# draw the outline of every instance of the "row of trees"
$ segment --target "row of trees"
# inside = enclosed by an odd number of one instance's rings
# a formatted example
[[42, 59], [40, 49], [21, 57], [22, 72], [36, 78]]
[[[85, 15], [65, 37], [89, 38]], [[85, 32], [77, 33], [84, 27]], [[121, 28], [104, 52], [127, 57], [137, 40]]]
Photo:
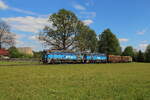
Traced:
[[[150, 61], [150, 47], [149, 45], [145, 53], [141, 52], [143, 51], [135, 52], [134, 50], [131, 46], [127, 47], [122, 53], [121, 47], [119, 41], [116, 36], [112, 33], [110, 29], [107, 29], [97, 36], [94, 30], [92, 30], [89, 26], [85, 25], [82, 21], [78, 19], [76, 15], [72, 12], [64, 9], [62, 9], [55, 13], [50, 16], [48, 21], [50, 24], [49, 26], [45, 26], [45, 27], [41, 33], [39, 35], [39, 40], [42, 41], [47, 46], [52, 49], [62, 50], [66, 51], [85, 52], [89, 52], [93, 53], [96, 52], [100, 53], [104, 53], [108, 55], [117, 55], [132, 56], [135, 62], [136, 61]], [[15, 40], [14, 35], [10, 32], [10, 28], [5, 22], [1, 21], [0, 22], [0, 49], [6, 47], [14, 45], [15, 42], [13, 41]], [[35, 56], [36, 57], [40, 57], [42, 53], [40, 52], [34, 52]], [[18, 52], [13, 48], [12, 50], [15, 51], [14, 54]], [[10, 51], [11, 53], [11, 48]]]
[[148, 45], [145, 51], [145, 52], [140, 51], [142, 50], [137, 51], [132, 48], [134, 47], [130, 46], [126, 47], [123, 53], [121, 54], [124, 56], [131, 56], [132, 57], [134, 61], [139, 62], [150, 62], [150, 45]]
[[104, 53], [108, 54], [121, 55], [121, 48], [118, 40], [116, 36], [112, 33], [110, 29], [107, 29], [98, 36], [96, 34], [94, 30], [87, 26], [80, 20], [79, 20], [73, 12], [63, 9], [62, 9], [57, 13], [52, 14], [49, 18], [49, 23], [52, 23], [52, 28], [50, 24], [50, 26], [46, 26], [41, 34], [40, 33], [39, 39], [44, 42], [47, 46], [49, 46], [54, 49], [61, 50], [68, 50], [80, 52], [95, 52]]
[[112, 33], [110, 29], [108, 29], [104, 30], [101, 34], [97, 36], [94, 30], [87, 26], [81, 21], [79, 20], [73, 12], [64, 9], [60, 9], [57, 13], [52, 14], [49, 18], [49, 22], [52, 23], [52, 27], [50, 26], [46, 26], [41, 34], [40, 33], [39, 39], [44, 42], [47, 46], [49, 46], [54, 49], [61, 50], [68, 50], [80, 52], [92, 52], [104, 53], [108, 55], [117, 55], [132, 56], [135, 62], [136, 61], [149, 61], [150, 58], [149, 45], [145, 53], [141, 52], [143, 51], [135, 52], [134, 50], [131, 46], [127, 47], [122, 53], [121, 47], [119, 41], [116, 36]]
[[44, 42], [47, 46], [49, 46], [54, 49], [61, 50], [71, 50], [81, 52], [97, 52], [109, 54], [117, 54], [117, 55], [121, 54], [121, 48], [118, 40], [114, 34], [112, 33], [110, 29], [103, 30], [105, 31], [97, 37], [97, 36], [94, 30], [87, 26], [81, 21], [79, 20], [73, 12], [65, 10], [66, 9], [62, 9], [57, 13], [52, 14], [49, 18], [49, 22], [52, 23], [52, 27], [50, 26], [46, 26], [41, 34], [40, 33], [39, 39]]

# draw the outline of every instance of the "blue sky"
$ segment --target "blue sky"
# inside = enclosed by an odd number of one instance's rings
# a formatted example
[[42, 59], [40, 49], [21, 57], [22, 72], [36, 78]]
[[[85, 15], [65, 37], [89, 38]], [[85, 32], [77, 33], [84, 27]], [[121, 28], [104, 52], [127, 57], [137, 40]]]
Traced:
[[95, 30], [97, 34], [100, 34], [104, 29], [109, 28], [111, 29], [113, 33], [115, 33], [118, 38], [119, 38], [121, 45], [123, 48], [129, 45], [133, 46], [134, 48], [144, 50], [149, 43], [150, 45], [150, 8], [149, 3], [150, 5], [150, 0], [0, 0], [0, 18], [5, 21], [10, 25], [12, 29], [10, 30], [14, 33], [17, 34], [16, 39], [17, 37], [16, 46], [19, 47], [31, 47], [35, 50], [41, 50], [45, 48], [41, 43], [37, 40], [38, 32], [43, 29], [44, 26], [48, 24], [47, 22], [48, 16], [58, 11], [59, 9], [64, 8], [73, 11], [78, 17], [81, 20], [87, 25], [88, 25], [93, 29]]

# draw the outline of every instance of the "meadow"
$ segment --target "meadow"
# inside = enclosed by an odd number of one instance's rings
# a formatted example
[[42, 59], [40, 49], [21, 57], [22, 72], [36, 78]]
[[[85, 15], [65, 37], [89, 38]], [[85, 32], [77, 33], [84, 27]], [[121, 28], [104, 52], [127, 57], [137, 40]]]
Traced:
[[72, 65], [74, 64], [51, 65], [24, 65], [10, 66], [5, 63], [5, 67], [1, 65], [3, 63], [0, 63], [0, 96], [0, 100], [150, 100], [150, 63], [140, 63], [106, 64], [78, 64]]
[[29, 61], [31, 62], [27, 61], [16, 61], [18, 62], [12, 61], [7, 61], [9, 62], [4, 61], [0, 61], [0, 66], [5, 65], [3, 66], [8, 66], [6, 65], [10, 66], [11, 64], [13, 66], [22, 65], [20, 66], [25, 65], [38, 64], [42, 64], [39, 62], [33, 62]]

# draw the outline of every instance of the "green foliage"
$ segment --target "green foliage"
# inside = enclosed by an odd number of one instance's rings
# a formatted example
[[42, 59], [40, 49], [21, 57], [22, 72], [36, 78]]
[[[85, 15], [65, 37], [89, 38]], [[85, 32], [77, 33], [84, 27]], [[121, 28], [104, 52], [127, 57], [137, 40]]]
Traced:
[[42, 58], [43, 52], [41, 51], [37, 52], [33, 51], [33, 58]]
[[12, 58], [32, 58], [32, 56], [30, 55], [24, 54], [19, 52], [17, 48], [15, 47], [11, 47], [8, 49], [9, 53], [9, 57]]
[[88, 49], [89, 47], [90, 52], [92, 52], [92, 53], [96, 51], [97, 48], [97, 44], [98, 40], [97, 41], [97, 36], [94, 30], [91, 29], [90, 28], [86, 34], [86, 38], [87, 42], [85, 45], [87, 45]]
[[18, 50], [16, 47], [11, 47], [8, 49], [9, 53], [9, 57], [12, 58], [18, 58], [22, 57], [22, 55]]
[[74, 13], [70, 11], [63, 9], [62, 9], [57, 12], [59, 13], [56, 13], [52, 14], [49, 18], [49, 22], [53, 24], [51, 25], [54, 27], [48, 26], [46, 26], [41, 34], [40, 33], [39, 39], [45, 42], [48, 46], [52, 46], [55, 49], [66, 50], [72, 47], [73, 44], [75, 40], [74, 38], [77, 32], [78, 32], [77, 27], [78, 23], [78, 19]]
[[140, 62], [144, 62], [144, 54], [140, 49], [137, 55], [137, 61]]
[[66, 50], [77, 50], [82, 52], [84, 51], [88, 51], [92, 52], [96, 51], [96, 48], [97, 40], [95, 31], [91, 29], [87, 26], [83, 24], [83, 22], [79, 20], [73, 12], [64, 9], [60, 9], [57, 13], [52, 14], [49, 18], [49, 22], [53, 24], [51, 25], [54, 27], [48, 26], [46, 26], [41, 34], [40, 33], [39, 39], [45, 42], [46, 45], [51, 46], [51, 49]]
[[132, 46], [127, 46], [123, 52], [122, 55], [125, 56], [129, 56], [134, 57], [135, 53], [134, 54], [134, 50]]
[[[133, 61], [138, 61], [138, 52], [135, 50], [134, 49], [132, 46], [127, 46], [124, 50], [122, 54], [122, 56], [131, 56], [133, 59]], [[144, 60], [144, 59], [143, 58], [143, 60]]]
[[96, 51], [97, 41], [96, 35], [95, 31], [89, 28], [89, 27], [82, 24], [81, 28], [80, 26], [80, 31], [75, 38], [76, 38], [76, 46], [77, 50], [83, 52], [87, 51], [94, 52]]
[[150, 62], [150, 45], [148, 45], [145, 52], [145, 58], [146, 62]]
[[132, 46], [127, 46], [124, 50], [122, 54], [124, 56], [131, 56], [133, 59], [133, 61], [137, 61], [137, 55]]
[[80, 65], [82, 64], [68, 65], [37, 65], [33, 66], [33, 65], [22, 66], [16, 65], [18, 66], [10, 66], [0, 67], [0, 100], [150, 100], [150, 79], [150, 63], [131, 63], [129, 64], [88, 64]]
[[116, 36], [112, 33], [110, 29], [106, 29], [106, 30], [103, 31], [105, 32], [101, 32], [103, 33], [99, 35], [98, 50], [98, 52], [102, 53], [106, 53], [107, 55], [111, 54], [116, 55], [120, 55], [121, 53], [121, 48], [118, 40]]
[[21, 58], [33, 58], [33, 56], [28, 54], [20, 53], [21, 55], [20, 59]]
[[140, 62], [144, 62], [144, 54], [140, 49], [137, 55], [137, 61]]

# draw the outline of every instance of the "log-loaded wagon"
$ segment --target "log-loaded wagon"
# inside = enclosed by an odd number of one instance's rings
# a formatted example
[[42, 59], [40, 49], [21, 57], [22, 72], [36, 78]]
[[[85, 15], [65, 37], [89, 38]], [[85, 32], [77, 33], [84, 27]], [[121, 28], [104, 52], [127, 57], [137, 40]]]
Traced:
[[130, 56], [119, 56], [113, 55], [109, 55], [108, 58], [108, 62], [111, 63], [123, 63], [132, 62], [132, 57]]

